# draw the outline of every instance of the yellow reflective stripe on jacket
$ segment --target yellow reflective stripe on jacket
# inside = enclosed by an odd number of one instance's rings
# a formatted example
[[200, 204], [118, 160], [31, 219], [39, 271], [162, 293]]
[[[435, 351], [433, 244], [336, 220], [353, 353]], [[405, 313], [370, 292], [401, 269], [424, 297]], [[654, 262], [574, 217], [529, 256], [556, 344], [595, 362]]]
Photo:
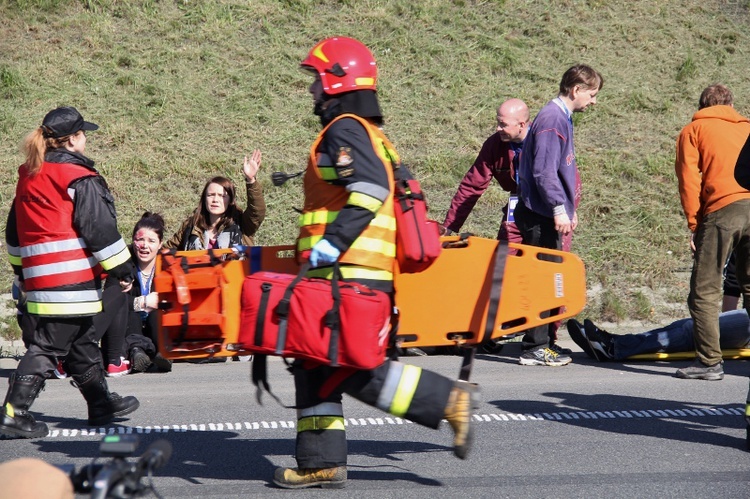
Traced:
[[381, 253], [387, 256], [396, 258], [396, 244], [377, 239], [375, 239], [364, 237], [358, 237], [350, 247], [350, 249], [358, 249]]
[[48, 303], [27, 301], [26, 305], [28, 313], [43, 316], [72, 316], [93, 315], [102, 312], [102, 305], [101, 301], [91, 302], [69, 303]]
[[324, 180], [334, 180], [338, 179], [338, 173], [334, 167], [327, 167], [317, 166], [321, 176]]
[[99, 251], [92, 253], [98, 260], [104, 270], [109, 270], [128, 261], [131, 257], [130, 253], [123, 239], [121, 237], [118, 241]]
[[[363, 237], [358, 237], [352, 244], [348, 250], [359, 250], [380, 253], [388, 257], [395, 257], [396, 253], [396, 248], [395, 244], [381, 240]], [[317, 235], [301, 238], [298, 241], [298, 247], [299, 251], [305, 251], [312, 248], [315, 244], [323, 238], [323, 235]]]
[[750, 417], [750, 404], [747, 404], [746, 407], [745, 412], [745, 416]]
[[369, 195], [357, 192], [352, 192], [347, 200], [347, 204], [349, 205], [361, 207], [373, 213], [377, 213], [383, 204], [383, 202]]
[[[388, 271], [377, 269], [358, 266], [345, 266], [340, 266], [341, 275], [343, 279], [358, 280], [362, 279], [388, 281], [393, 279], [393, 273]], [[333, 278], [333, 269], [329, 267], [309, 269], [306, 275], [310, 277], [315, 277], [324, 278], [329, 280]]]
[[13, 266], [20, 267], [22, 266], [21, 248], [17, 246], [6, 245], [7, 249], [9, 263]]
[[311, 416], [313, 417], [308, 417], [298, 420], [297, 425], [297, 432], [321, 430], [336, 430], [345, 431], [345, 427], [344, 418], [339, 416]]
[[310, 225], [329, 224], [335, 220], [339, 213], [338, 211], [317, 210], [317, 211], [305, 213], [299, 216], [299, 226], [301, 227]]
[[[311, 225], [328, 224], [332, 223], [338, 215], [339, 211], [318, 210], [316, 211], [305, 213], [300, 215], [298, 221], [299, 226], [303, 227]], [[396, 224], [395, 217], [381, 213], [377, 213], [374, 219], [370, 222], [370, 226], [385, 228], [394, 231], [396, 230]]]

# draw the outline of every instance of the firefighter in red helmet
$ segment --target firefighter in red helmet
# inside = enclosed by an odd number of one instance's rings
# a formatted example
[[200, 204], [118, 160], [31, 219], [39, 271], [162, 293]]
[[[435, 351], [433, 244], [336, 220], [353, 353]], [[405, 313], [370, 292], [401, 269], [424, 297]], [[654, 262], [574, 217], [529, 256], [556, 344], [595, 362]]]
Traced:
[[[318, 43], [301, 63], [302, 68], [311, 72], [315, 78], [309, 90], [314, 100], [314, 111], [324, 127], [311, 148], [304, 180], [305, 198], [297, 244], [299, 259], [311, 263], [310, 276], [332, 278], [332, 263], [338, 262], [343, 280], [355, 281], [392, 294], [396, 250], [395, 223], [393, 207], [394, 177], [409, 177], [395, 150], [380, 128], [383, 120], [376, 93], [377, 69], [372, 52], [359, 41], [344, 37], [333, 37]], [[451, 379], [418, 367], [384, 359], [384, 363], [374, 370], [343, 369], [297, 361], [293, 365], [297, 409], [296, 468], [277, 468], [273, 482], [282, 488], [341, 488], [347, 480], [347, 446], [342, 401], [343, 393], [394, 415], [436, 429], [445, 417], [454, 432], [453, 451], [460, 458], [465, 458], [472, 441], [471, 415], [478, 402], [477, 385]]]

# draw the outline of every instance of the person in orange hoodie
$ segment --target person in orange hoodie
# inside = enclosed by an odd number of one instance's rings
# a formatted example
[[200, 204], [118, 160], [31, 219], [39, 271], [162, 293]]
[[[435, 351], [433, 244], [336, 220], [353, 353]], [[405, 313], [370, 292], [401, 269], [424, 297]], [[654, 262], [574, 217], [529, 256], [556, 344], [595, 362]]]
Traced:
[[750, 121], [734, 110], [732, 93], [724, 84], [714, 84], [704, 89], [699, 100], [699, 110], [693, 115], [691, 123], [683, 128], [677, 140], [675, 169], [678, 180], [682, 206], [691, 232], [691, 246], [694, 252], [694, 261], [690, 284], [688, 306], [694, 322], [693, 333], [697, 360], [690, 366], [677, 370], [676, 377], [686, 379], [720, 380], [724, 378], [722, 355], [719, 340], [718, 316], [722, 294], [723, 267], [733, 249], [736, 251], [736, 275], [744, 295], [750, 294], [750, 191], [739, 184], [735, 178], [735, 169], [749, 169], [750, 158], [741, 151], [749, 147]]

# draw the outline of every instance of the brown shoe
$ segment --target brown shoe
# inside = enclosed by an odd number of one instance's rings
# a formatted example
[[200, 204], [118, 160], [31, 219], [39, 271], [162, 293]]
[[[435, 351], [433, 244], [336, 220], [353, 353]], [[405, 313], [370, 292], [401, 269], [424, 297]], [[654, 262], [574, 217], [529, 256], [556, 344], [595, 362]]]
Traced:
[[450, 425], [454, 432], [454, 454], [461, 459], [465, 459], [472, 444], [473, 436], [472, 413], [479, 407], [479, 385], [459, 380], [455, 384], [451, 392], [445, 411], [445, 417]]
[[282, 488], [292, 489], [316, 487], [327, 488], [344, 488], [347, 478], [347, 470], [346, 466], [340, 466], [329, 468], [277, 468], [275, 471], [273, 481], [276, 485]]

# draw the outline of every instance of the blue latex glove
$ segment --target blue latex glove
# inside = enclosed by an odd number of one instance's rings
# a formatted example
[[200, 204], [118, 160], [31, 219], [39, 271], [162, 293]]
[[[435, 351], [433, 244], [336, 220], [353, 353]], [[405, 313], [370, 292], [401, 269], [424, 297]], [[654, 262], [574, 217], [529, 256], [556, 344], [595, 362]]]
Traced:
[[341, 253], [338, 249], [325, 239], [321, 239], [312, 249], [310, 255], [309, 260], [312, 267], [317, 267], [320, 265], [331, 264], [337, 260]]

